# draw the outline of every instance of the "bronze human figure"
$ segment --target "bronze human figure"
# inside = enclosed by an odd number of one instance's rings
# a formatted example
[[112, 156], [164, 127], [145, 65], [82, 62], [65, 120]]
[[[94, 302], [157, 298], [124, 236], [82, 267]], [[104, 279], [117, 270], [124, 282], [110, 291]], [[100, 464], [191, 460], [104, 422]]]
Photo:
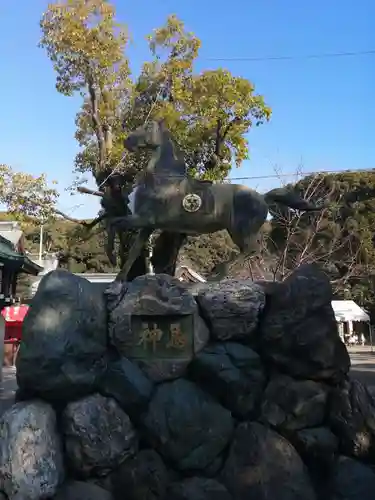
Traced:
[[139, 229], [139, 233], [128, 255], [128, 258], [117, 278], [125, 280], [131, 266], [154, 231], [161, 230], [178, 233], [193, 234], [204, 234], [226, 229], [240, 251], [240, 256], [234, 255], [222, 265], [217, 278], [225, 277], [229, 265], [237, 258], [244, 259], [257, 250], [257, 239], [259, 231], [267, 217], [270, 203], [282, 204], [291, 208], [304, 211], [316, 211], [322, 208], [311, 204], [295, 193], [283, 188], [274, 189], [263, 195], [243, 185], [214, 183], [195, 179], [188, 175], [182, 153], [178, 149], [162, 122], [152, 122], [147, 125], [139, 128], [128, 136], [124, 144], [127, 149], [134, 152], [142, 148], [150, 149], [154, 151], [146, 170], [137, 178], [133, 191], [129, 193], [128, 214], [120, 217], [110, 217], [110, 222], [119, 230]]

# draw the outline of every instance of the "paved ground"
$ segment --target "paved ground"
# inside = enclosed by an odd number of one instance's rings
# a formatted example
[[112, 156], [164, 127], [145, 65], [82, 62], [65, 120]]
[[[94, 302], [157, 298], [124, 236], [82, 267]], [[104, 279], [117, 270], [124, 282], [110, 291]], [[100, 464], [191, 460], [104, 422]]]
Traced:
[[366, 384], [375, 388], [375, 348], [371, 349], [370, 347], [354, 346], [356, 347], [349, 347], [348, 350], [350, 354], [352, 366], [351, 369], [351, 373], [352, 377], [357, 379]]
[[[356, 346], [348, 348], [350, 354], [352, 365], [351, 372], [351, 376], [370, 386], [375, 391], [375, 347], [372, 351], [369, 347]], [[13, 404], [15, 392], [17, 387], [15, 373], [12, 368], [3, 368], [3, 385], [2, 390], [0, 387], [0, 415]]]

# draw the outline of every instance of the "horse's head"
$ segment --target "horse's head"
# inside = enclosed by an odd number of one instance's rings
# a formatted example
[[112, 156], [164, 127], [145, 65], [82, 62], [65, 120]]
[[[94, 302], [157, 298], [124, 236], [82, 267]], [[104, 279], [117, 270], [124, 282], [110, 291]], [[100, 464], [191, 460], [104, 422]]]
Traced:
[[124, 142], [124, 147], [131, 152], [135, 152], [140, 149], [155, 149], [161, 145], [162, 141], [162, 127], [160, 122], [152, 121], [145, 125], [136, 129], [136, 130], [128, 135]]

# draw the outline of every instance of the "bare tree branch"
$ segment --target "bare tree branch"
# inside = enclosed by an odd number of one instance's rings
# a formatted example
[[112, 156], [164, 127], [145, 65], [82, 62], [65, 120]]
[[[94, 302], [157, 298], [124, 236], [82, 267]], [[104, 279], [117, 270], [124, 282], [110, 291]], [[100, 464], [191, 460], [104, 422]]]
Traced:
[[[287, 278], [296, 268], [305, 263], [318, 263], [331, 270], [333, 274], [332, 284], [335, 290], [350, 280], [351, 276], [358, 272], [362, 248], [360, 243], [353, 247], [352, 234], [344, 234], [343, 228], [329, 226], [335, 223], [335, 214], [339, 209], [344, 193], [336, 193], [335, 186], [326, 186], [324, 175], [318, 174], [308, 179], [309, 183], [304, 187], [304, 196], [308, 201], [312, 198], [316, 201], [323, 198], [328, 202], [320, 213], [309, 215], [302, 212], [282, 209], [273, 213], [274, 219], [274, 229], [280, 228], [282, 241], [275, 242], [270, 233], [265, 236], [262, 253], [268, 258], [268, 266], [274, 280]], [[345, 254], [345, 263], [341, 260]], [[337, 274], [337, 279], [333, 276]]]

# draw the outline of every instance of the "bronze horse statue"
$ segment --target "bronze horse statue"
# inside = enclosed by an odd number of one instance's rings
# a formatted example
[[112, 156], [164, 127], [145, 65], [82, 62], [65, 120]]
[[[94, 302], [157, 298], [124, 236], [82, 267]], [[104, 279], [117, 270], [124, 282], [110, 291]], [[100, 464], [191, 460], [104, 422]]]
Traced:
[[311, 204], [296, 193], [284, 188], [274, 189], [263, 195], [243, 185], [235, 184], [215, 183], [195, 179], [187, 174], [184, 158], [163, 123], [155, 121], [137, 129], [127, 137], [123, 144], [131, 152], [136, 152], [142, 148], [154, 150], [151, 159], [146, 169], [136, 181], [128, 197], [127, 203], [128, 215], [117, 217], [110, 217], [110, 223], [118, 230], [140, 229], [129, 252], [128, 257], [117, 278], [124, 281], [133, 263], [148, 242], [156, 230], [196, 235], [210, 233], [226, 229], [234, 243], [238, 246], [241, 255], [233, 254], [229, 260], [220, 265], [220, 271], [216, 277], [220, 279], [227, 274], [228, 266], [238, 258], [243, 259], [253, 254], [257, 249], [257, 240], [259, 231], [267, 218], [270, 204], [280, 204], [300, 211], [318, 211], [322, 208]]

